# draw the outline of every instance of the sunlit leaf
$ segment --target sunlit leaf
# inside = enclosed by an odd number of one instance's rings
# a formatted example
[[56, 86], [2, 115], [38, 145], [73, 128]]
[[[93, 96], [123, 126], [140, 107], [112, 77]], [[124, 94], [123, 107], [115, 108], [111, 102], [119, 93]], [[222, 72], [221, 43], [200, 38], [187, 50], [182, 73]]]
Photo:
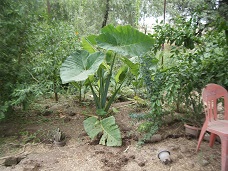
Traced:
[[124, 26], [119, 26], [115, 27], [112, 25], [108, 25], [101, 30], [101, 34], [96, 38], [97, 44], [99, 46], [104, 49], [113, 51], [124, 56], [140, 56], [144, 54], [150, 50], [154, 44], [154, 39], [148, 36], [128, 25]]
[[105, 57], [105, 55], [101, 52], [96, 52], [92, 54], [89, 54], [89, 52], [83, 50], [79, 50], [77, 51], [66, 59], [63, 63], [60, 69], [60, 76], [62, 80], [62, 83], [66, 83], [74, 81], [82, 81], [86, 80], [89, 76], [89, 75], [93, 75], [96, 72], [100, 65], [103, 61]]

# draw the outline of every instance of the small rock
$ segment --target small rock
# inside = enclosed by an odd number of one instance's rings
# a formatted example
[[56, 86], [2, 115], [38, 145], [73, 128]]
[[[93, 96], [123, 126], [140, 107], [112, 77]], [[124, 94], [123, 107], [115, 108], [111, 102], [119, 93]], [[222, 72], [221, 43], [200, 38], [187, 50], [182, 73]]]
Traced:
[[6, 158], [3, 164], [3, 165], [7, 167], [10, 166], [16, 165], [24, 158], [18, 157], [8, 157], [10, 158]]
[[66, 123], [70, 122], [71, 119], [69, 117], [65, 117], [64, 119], [64, 123]]
[[145, 162], [141, 162], [137, 164], [141, 167], [144, 167], [145, 166]]
[[109, 163], [108, 162], [108, 160], [103, 158], [102, 160], [101, 158], [101, 162], [105, 164]]
[[48, 116], [52, 114], [54, 112], [50, 110], [47, 110], [43, 112], [42, 115], [44, 116]]
[[103, 151], [95, 151], [95, 154], [105, 154], [105, 152]]
[[14, 157], [10, 157], [6, 159], [5, 160], [3, 164], [4, 165], [7, 167], [10, 166], [17, 165], [18, 164], [17, 160], [18, 159]]
[[131, 159], [135, 159], [135, 155], [132, 155], [128, 157]]
[[158, 142], [162, 140], [162, 136], [160, 134], [156, 134], [151, 137], [151, 142]]
[[77, 114], [75, 112], [71, 111], [67, 114], [70, 116], [75, 116]]
[[162, 140], [162, 136], [160, 134], [156, 134], [154, 135], [149, 139], [151, 140], [147, 140], [146, 143], [151, 143], [158, 142]]
[[201, 163], [202, 166], [207, 166], [209, 163], [209, 161], [204, 159], [203, 159]]

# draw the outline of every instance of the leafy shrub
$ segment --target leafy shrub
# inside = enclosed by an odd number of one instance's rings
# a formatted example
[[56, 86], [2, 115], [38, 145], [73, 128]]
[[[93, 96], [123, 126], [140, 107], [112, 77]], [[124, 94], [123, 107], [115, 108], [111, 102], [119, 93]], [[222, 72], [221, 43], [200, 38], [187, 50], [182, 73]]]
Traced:
[[[154, 132], [154, 128], [158, 127], [163, 124], [163, 119], [166, 114], [170, 114], [174, 112], [184, 113], [181, 118], [184, 121], [189, 121], [189, 118], [196, 123], [199, 123], [204, 116], [202, 112], [201, 93], [203, 87], [207, 84], [212, 82], [227, 87], [228, 80], [225, 74], [228, 73], [227, 63], [228, 65], [226, 38], [221, 30], [210, 30], [204, 33], [204, 35], [197, 34], [200, 29], [196, 22], [197, 21], [194, 17], [186, 21], [182, 18], [174, 21], [174, 25], [167, 24], [163, 26], [160, 25], [155, 27], [156, 33], [151, 37], [155, 37], [156, 43], [153, 50], [152, 55], [142, 59], [142, 72], [144, 76], [146, 85], [151, 99], [151, 108], [150, 113], [144, 115], [144, 119], [148, 120], [154, 123], [151, 128], [152, 133]], [[159, 51], [162, 43], [169, 43], [171, 47], [170, 56], [167, 60], [173, 60], [172, 64], [168, 62], [165, 64], [160, 65], [154, 70], [150, 70], [150, 65], [153, 65], [154, 57]], [[221, 26], [214, 25], [215, 29]], [[223, 30], [227, 29], [225, 26]]]

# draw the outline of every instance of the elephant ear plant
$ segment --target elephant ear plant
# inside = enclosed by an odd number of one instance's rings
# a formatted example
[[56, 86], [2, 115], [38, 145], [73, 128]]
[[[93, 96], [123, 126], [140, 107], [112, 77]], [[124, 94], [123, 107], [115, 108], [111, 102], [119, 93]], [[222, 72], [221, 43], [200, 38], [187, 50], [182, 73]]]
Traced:
[[[121, 134], [114, 117], [109, 115], [108, 111], [117, 93], [126, 81], [127, 75], [131, 68], [126, 58], [130, 59], [132, 57], [139, 57], [143, 55], [151, 49], [155, 41], [150, 37], [129, 26], [120, 26], [114, 27], [112, 24], [102, 28], [100, 35], [91, 35], [83, 39], [82, 44], [82, 50], [78, 50], [67, 58], [63, 63], [60, 69], [60, 75], [63, 83], [85, 81], [89, 86], [92, 91], [97, 110], [96, 114], [85, 119], [83, 123], [85, 130], [92, 140], [99, 134], [102, 134], [99, 144], [110, 146], [121, 146], [122, 144]], [[118, 57], [124, 63], [114, 75], [114, 65]], [[111, 80], [115, 82], [114, 91], [108, 101], [107, 98]]]

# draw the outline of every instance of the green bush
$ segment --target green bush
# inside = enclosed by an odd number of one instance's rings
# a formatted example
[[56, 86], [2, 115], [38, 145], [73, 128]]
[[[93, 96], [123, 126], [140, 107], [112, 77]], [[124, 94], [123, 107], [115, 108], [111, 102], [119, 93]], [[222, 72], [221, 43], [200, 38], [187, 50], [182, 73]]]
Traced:
[[[189, 115], [192, 121], [199, 123], [204, 116], [203, 111], [203, 107], [201, 101], [201, 91], [204, 86], [209, 83], [216, 83], [228, 88], [228, 78], [226, 75], [228, 71], [227, 63], [228, 65], [226, 38], [224, 34], [225, 27], [223, 27], [223, 31], [214, 29], [210, 29], [202, 35], [196, 33], [200, 29], [194, 17], [188, 20], [184, 20], [183, 18], [175, 20], [173, 25], [168, 24], [164, 25], [155, 26], [156, 33], [151, 37], [155, 37], [156, 44], [152, 53], [144, 58], [142, 60], [141, 70], [145, 79], [145, 83], [151, 99], [151, 109], [149, 114], [144, 115], [144, 118], [148, 121], [153, 122], [152, 127], [157, 126], [161, 126], [164, 122], [164, 116], [173, 112], [177, 112], [182, 113], [181, 118], [184, 121], [189, 121]], [[160, 52], [160, 48], [163, 43], [169, 44], [171, 49], [167, 58], [167, 55], [165, 61], [173, 61], [164, 63], [153, 69], [149, 66], [153, 66], [154, 57]], [[221, 28], [217, 24], [212, 27]], [[151, 129], [153, 133], [155, 129]]]

